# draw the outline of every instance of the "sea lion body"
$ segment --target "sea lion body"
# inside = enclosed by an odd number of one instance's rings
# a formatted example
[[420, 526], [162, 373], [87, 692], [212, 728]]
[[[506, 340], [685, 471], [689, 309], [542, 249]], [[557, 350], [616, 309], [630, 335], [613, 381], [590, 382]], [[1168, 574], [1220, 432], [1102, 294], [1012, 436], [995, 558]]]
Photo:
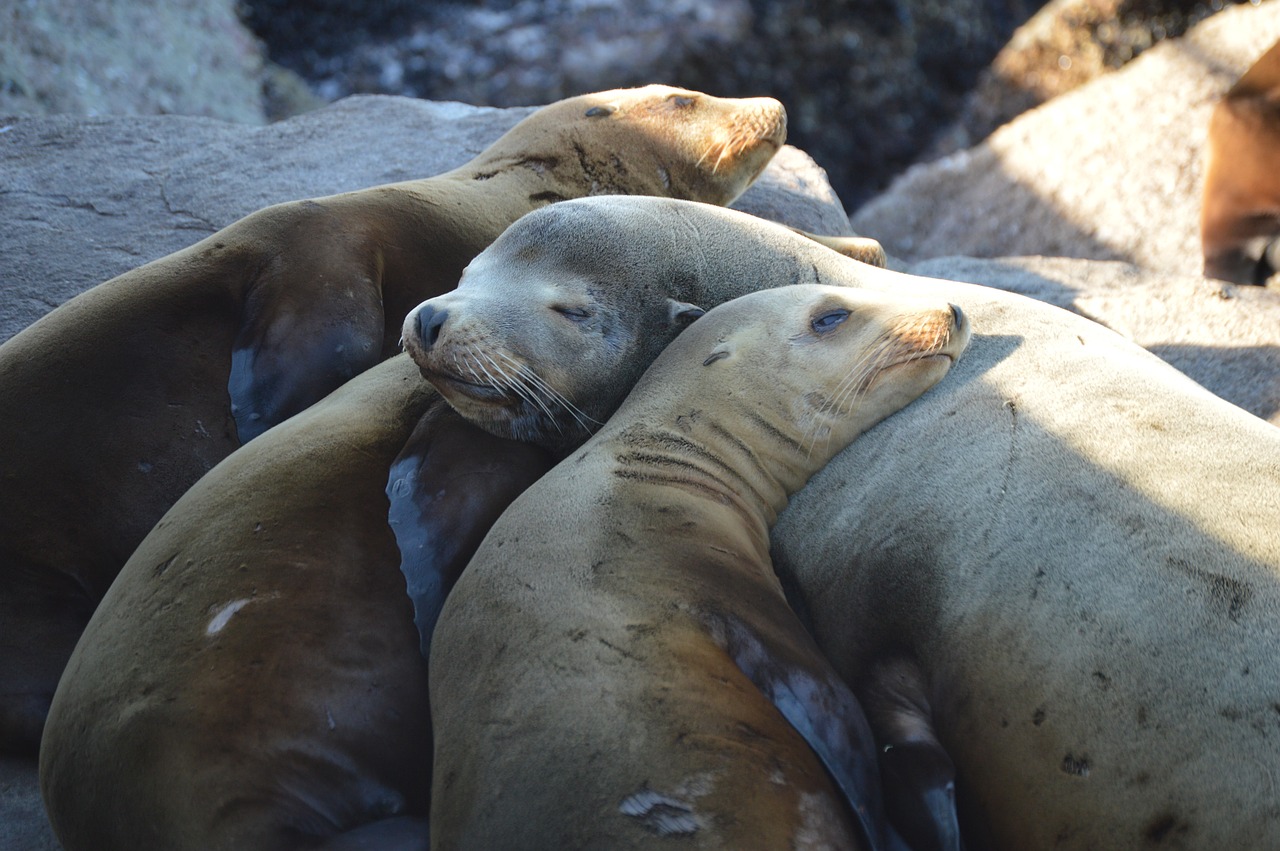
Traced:
[[452, 289], [466, 263], [518, 216], [551, 202], [593, 193], [655, 193], [727, 204], [752, 181], [780, 145], [786, 128], [781, 106], [771, 99], [723, 100], [677, 89], [649, 87], [583, 96], [553, 104], [529, 116], [468, 164], [438, 177], [264, 208], [192, 246], [90, 289], [0, 345], [0, 471], [0, 749], [34, 749], [47, 703], [77, 634], [118, 570], [154, 523], [194, 481], [238, 446], [394, 352], [403, 315], [423, 298]]
[[[418, 847], [424, 842], [431, 745], [425, 662], [419, 652], [396, 536], [389, 522], [388, 472], [411, 445], [410, 466], [444, 453], [447, 473], [434, 476], [438, 491], [503, 492], [502, 505], [551, 465], [540, 450], [464, 430], [466, 443], [457, 447], [450, 424], [431, 419], [425, 436], [414, 442], [439, 399], [408, 359], [400, 356], [381, 364], [227, 458], [179, 499], [128, 561], [84, 632], [52, 703], [41, 751], [41, 786], [54, 831], [66, 849], [275, 849], [310, 847], [353, 830], [402, 827], [419, 844], [398, 845], [381, 836], [375, 847]], [[493, 522], [477, 513], [465, 516], [423, 546], [456, 546], [470, 525]], [[485, 466], [485, 458], [501, 465], [499, 482]]]
[[1218, 398], [1113, 332], [1047, 305], [981, 287], [883, 274], [887, 286], [954, 301], [981, 331], [947, 381], [893, 418], [892, 428], [870, 429], [794, 496], [771, 536], [779, 572], [800, 590], [819, 645], [864, 700], [863, 679], [887, 656], [904, 657], [921, 666], [939, 740], [954, 761], [970, 827], [986, 827], [993, 849], [1280, 848], [1280, 841], [1280, 560], [1280, 431]]
[[[494, 526], [447, 601], [435, 633], [430, 687], [437, 734], [431, 844], [441, 848], [571, 847], [663, 848], [675, 840], [691, 847], [895, 847], [882, 822], [871, 736], [818, 697], [838, 685], [788, 607], [770, 568], [767, 529], [786, 499], [832, 452], [939, 380], [968, 337], [944, 302], [939, 307], [815, 285], [752, 294], [712, 310], [668, 346], [610, 421], [591, 440], [518, 498]], [[841, 729], [849, 762], [831, 768], [834, 777], [859, 777], [867, 838], [816, 754], [765, 694], [771, 687], [814, 712], [812, 727]]]
[[1213, 109], [1209, 127], [1201, 216], [1201, 234], [1205, 275], [1240, 284], [1263, 284], [1280, 269], [1280, 41], [1261, 56]]
[[[778, 568], [803, 591], [820, 646], [863, 702], [927, 705], [941, 745], [956, 763], [962, 800], [970, 801], [969, 837], [990, 833], [995, 848], [1272, 847], [1280, 818], [1271, 783], [1277, 772], [1280, 591], [1280, 439], [1274, 428], [1213, 396], [1163, 362], [1098, 325], [1051, 306], [988, 288], [898, 274], [847, 261], [734, 212], [656, 199], [575, 200], [527, 218], [542, 231], [514, 229], [498, 249], [509, 259], [507, 276], [479, 272], [463, 281], [440, 328], [436, 344], [416, 352], [429, 376], [469, 339], [491, 352], [505, 351], [584, 411], [595, 393], [625, 392], [631, 365], [569, 355], [573, 346], [551, 345], [511, 317], [572, 306], [594, 280], [621, 281], [641, 290], [655, 280], [723, 268], [726, 280], [803, 281], [934, 295], [960, 305], [981, 332], [948, 380], [893, 418], [893, 428], [871, 428], [796, 495], [773, 533]], [[513, 394], [469, 389], [440, 383], [460, 412], [498, 433], [541, 432], [555, 440], [559, 429]], [[895, 697], [868, 681], [901, 664], [921, 672], [925, 682]], [[562, 260], [532, 258], [525, 268], [518, 256], [551, 246]], [[576, 223], [555, 240], [547, 238], [556, 219]], [[877, 712], [867, 709], [878, 738]]]

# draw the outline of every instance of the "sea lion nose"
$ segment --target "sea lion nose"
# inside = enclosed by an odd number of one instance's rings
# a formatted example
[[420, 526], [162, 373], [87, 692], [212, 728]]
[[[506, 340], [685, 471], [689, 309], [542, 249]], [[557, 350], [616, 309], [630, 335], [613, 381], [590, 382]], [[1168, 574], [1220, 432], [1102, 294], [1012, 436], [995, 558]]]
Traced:
[[437, 342], [442, 327], [448, 318], [448, 310], [437, 310], [425, 302], [419, 308], [416, 315], [417, 335], [423, 346], [429, 348]]
[[961, 309], [956, 304], [949, 304], [953, 319], [954, 324], [957, 328], [963, 325], [965, 317]]

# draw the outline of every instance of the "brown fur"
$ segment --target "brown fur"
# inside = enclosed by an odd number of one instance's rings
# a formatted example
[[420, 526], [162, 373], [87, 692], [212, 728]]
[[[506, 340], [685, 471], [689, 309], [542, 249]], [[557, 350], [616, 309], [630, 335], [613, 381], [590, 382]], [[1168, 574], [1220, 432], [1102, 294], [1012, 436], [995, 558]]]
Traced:
[[145, 533], [193, 482], [252, 435], [304, 407], [394, 351], [403, 315], [420, 300], [452, 288], [466, 263], [520, 215], [553, 201], [594, 193], [650, 193], [728, 203], [753, 180], [783, 140], [785, 121], [776, 100], [720, 100], [663, 86], [582, 96], [551, 105], [529, 116], [466, 166], [437, 177], [266, 208], [185, 249], [100, 285], [62, 306], [0, 346], [0, 394], [15, 414], [0, 420], [0, 749], [34, 749], [53, 688], [86, 618]]
[[[810, 748], [734, 661], [732, 635], [739, 626], [761, 640], [785, 670], [823, 671], [823, 663], [784, 601], [769, 564], [767, 529], [791, 492], [855, 435], [908, 402], [942, 377], [967, 338], [947, 307], [832, 287], [785, 287], [750, 295], [710, 311], [667, 348], [601, 432], [520, 497], [495, 525], [447, 602], [437, 629], [431, 665], [431, 691], [437, 734], [431, 845], [440, 848], [667, 848], [864, 847], [843, 799]], [[849, 310], [848, 319], [824, 336], [813, 321], [839, 307]], [[867, 741], [860, 769], [876, 759]], [[868, 805], [866, 815], [875, 828], [879, 807]]]
[[1202, 202], [1201, 229], [1205, 275], [1241, 284], [1263, 284], [1276, 270], [1277, 241], [1280, 237], [1280, 42], [1263, 54], [1214, 109], [1208, 131], [1207, 160]]

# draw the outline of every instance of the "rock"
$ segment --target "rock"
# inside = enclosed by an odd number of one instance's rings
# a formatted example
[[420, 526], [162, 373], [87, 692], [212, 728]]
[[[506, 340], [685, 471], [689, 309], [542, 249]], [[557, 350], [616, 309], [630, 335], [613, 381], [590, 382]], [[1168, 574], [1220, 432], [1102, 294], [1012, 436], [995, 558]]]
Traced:
[[890, 4], [863, 0], [523, 0], [413, 4], [405, 0], [374, 0], [356, 23], [341, 0], [246, 0], [249, 22], [268, 45], [272, 58], [307, 78], [325, 98], [365, 91], [501, 106], [541, 103], [586, 90], [664, 82], [727, 96], [770, 94], [782, 100], [790, 111], [792, 140], [826, 167], [845, 202], [855, 206], [883, 187], [926, 148], [934, 133], [957, 113], [970, 86], [1015, 28], [1040, 5], [1040, 0], [896, 0]]
[[1280, 289], [1233, 285], [1196, 276], [1151, 271], [1124, 262], [1040, 257], [989, 259], [946, 257], [917, 262], [907, 268], [914, 274], [982, 284], [1019, 293], [1071, 310], [1107, 326], [1164, 359], [1215, 394], [1280, 426]]
[[263, 47], [236, 16], [236, 0], [0, 0], [0, 115], [190, 114], [258, 124], [263, 122]]
[[1052, 0], [1015, 31], [988, 68], [983, 70], [974, 89], [966, 95], [960, 118], [938, 136], [924, 158], [931, 160], [978, 143], [998, 127], [1034, 107], [1124, 65], [1157, 42], [1182, 35], [1191, 26], [1223, 7], [1222, 0], [1205, 3], [1197, 0]]
[[1162, 42], [1119, 71], [1101, 77], [1015, 119], [978, 146], [927, 165], [913, 167], [880, 196], [857, 211], [852, 220], [856, 231], [881, 240], [888, 252], [908, 261], [947, 255], [979, 256], [1050, 255], [1126, 261], [1153, 270], [1195, 275], [1201, 270], [1198, 224], [1203, 149], [1208, 118], [1215, 100], [1280, 36], [1280, 3], [1234, 6], [1204, 21], [1182, 38]]
[[[470, 159], [532, 109], [494, 109], [385, 96], [347, 98], [327, 108], [267, 126], [250, 126], [179, 116], [87, 119], [64, 117], [19, 119], [0, 123], [0, 173], [7, 175], [0, 199], [0, 273], [0, 341], [78, 292], [127, 270], [191, 244], [248, 213], [274, 203], [438, 174]], [[848, 218], [820, 168], [801, 151], [786, 147], [736, 206], [815, 232], [849, 234]]]

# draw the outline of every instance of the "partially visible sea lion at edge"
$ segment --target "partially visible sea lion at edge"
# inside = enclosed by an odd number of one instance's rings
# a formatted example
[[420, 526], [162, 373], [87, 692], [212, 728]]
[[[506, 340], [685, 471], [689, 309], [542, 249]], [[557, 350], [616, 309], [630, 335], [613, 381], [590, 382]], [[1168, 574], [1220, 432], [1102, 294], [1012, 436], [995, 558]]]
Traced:
[[1205, 275], [1240, 284], [1264, 284], [1280, 270], [1280, 41], [1262, 55], [1216, 105], [1209, 122], [1200, 225]]
[[881, 273], [869, 285], [952, 300], [981, 331], [945, 382], [894, 417], [891, 428], [869, 430], [795, 495], [771, 535], [778, 572], [801, 591], [819, 646], [863, 698], [865, 681], [888, 658], [919, 667], [938, 738], [957, 766], [963, 825], [985, 825], [993, 849], [1277, 848], [1280, 839], [1280, 430], [1212, 395], [1157, 358], [1094, 323], [1023, 297], [975, 286]]
[[265, 208], [185, 249], [106, 282], [59, 307], [0, 346], [0, 700], [0, 749], [34, 750], [57, 677], [84, 623], [124, 561], [155, 522], [193, 482], [239, 445], [395, 351], [402, 316], [422, 298], [451, 289], [467, 262], [521, 214], [552, 202], [592, 193], [652, 193], [727, 204], [757, 176], [785, 138], [785, 114], [774, 99], [717, 99], [689, 91], [653, 86], [577, 97], [543, 108], [520, 122], [470, 163], [438, 177]]
[[670, 344], [599, 433], [520, 496], [495, 524], [446, 603], [433, 640], [431, 691], [436, 736], [431, 845], [449, 849], [544, 848], [900, 848], [879, 805], [875, 745], [852, 697], [829, 669], [783, 598], [769, 560], [768, 528], [792, 491], [857, 434], [902, 407], [939, 380], [965, 345], [969, 330], [950, 305], [834, 287], [793, 286], [753, 294], [713, 309]]

